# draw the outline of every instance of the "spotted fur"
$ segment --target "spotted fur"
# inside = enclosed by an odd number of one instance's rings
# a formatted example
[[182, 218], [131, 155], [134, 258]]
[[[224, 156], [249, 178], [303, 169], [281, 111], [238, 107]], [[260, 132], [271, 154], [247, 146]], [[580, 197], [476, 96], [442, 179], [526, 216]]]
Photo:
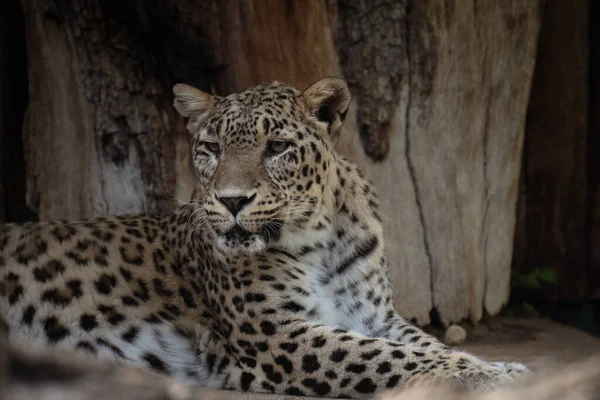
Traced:
[[191, 202], [176, 212], [167, 216], [132, 215], [77, 222], [52, 222], [0, 226], [0, 313], [7, 321], [10, 338], [44, 346], [51, 345], [94, 357], [131, 363], [190, 382], [216, 388], [295, 395], [363, 397], [418, 379], [441, 379], [481, 390], [509, 382], [528, 371], [522, 364], [489, 362], [447, 347], [404, 320], [394, 311], [380, 216], [374, 189], [355, 166], [332, 148], [351, 100], [347, 87], [342, 79], [325, 78], [301, 92], [278, 82], [260, 85], [226, 97], [215, 97], [186, 85], [175, 85], [175, 107], [187, 120], [198, 181]]

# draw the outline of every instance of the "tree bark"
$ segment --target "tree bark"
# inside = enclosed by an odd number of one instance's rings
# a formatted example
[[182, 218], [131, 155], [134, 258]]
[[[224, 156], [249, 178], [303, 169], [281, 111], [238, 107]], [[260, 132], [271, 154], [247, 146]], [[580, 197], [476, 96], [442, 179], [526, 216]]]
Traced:
[[590, 3], [585, 0], [567, 4], [559, 0], [550, 0], [546, 2], [540, 38], [538, 54], [527, 118], [527, 142], [524, 152], [524, 174], [526, 195], [521, 205], [525, 208], [525, 223], [518, 228], [524, 231], [521, 241], [525, 239], [523, 264], [518, 267], [521, 272], [529, 272], [538, 268], [549, 268], [557, 273], [557, 285], [547, 285], [539, 294], [539, 300], [556, 301], [579, 301], [587, 299], [588, 291], [586, 221], [589, 217], [586, 206], [588, 161], [587, 154], [588, 120], [589, 11]]
[[[484, 310], [495, 315], [508, 299], [514, 226], [526, 108], [534, 65], [541, 14], [540, 1], [446, 2], [408, 1], [403, 13], [402, 4], [389, 2], [379, 13], [381, 20], [398, 19], [403, 41], [393, 49], [401, 55], [392, 75], [398, 77], [399, 102], [389, 125], [390, 156], [378, 164], [364, 157], [360, 162], [380, 189], [384, 215], [394, 216], [386, 219], [389, 258], [392, 262], [397, 306], [405, 315], [413, 317], [421, 324], [430, 322], [430, 315], [445, 324], [468, 317], [475, 321], [480, 319]], [[348, 59], [371, 59], [371, 48], [377, 48], [377, 35], [369, 35], [367, 30], [354, 36], [359, 38], [350, 52], [359, 54]], [[364, 90], [377, 92], [376, 80], [389, 68], [363, 68], [361, 79], [373, 83]], [[368, 13], [367, 2], [345, 2], [349, 13]], [[358, 109], [371, 98], [365, 96], [358, 99]], [[346, 71], [352, 83], [353, 71]], [[357, 29], [365, 29], [365, 24], [360, 24]], [[387, 48], [378, 48], [383, 54]]]
[[187, 139], [182, 121], [171, 106], [170, 83], [160, 81], [161, 71], [153, 52], [158, 50], [143, 33], [149, 23], [143, 5], [111, 1], [76, 0], [57, 3], [45, 0], [24, 1], [22, 3], [26, 17], [30, 88], [30, 98], [25, 129], [25, 149], [28, 171], [27, 181], [28, 205], [38, 211], [41, 219], [61, 218], [76, 219], [111, 214], [164, 211], [173, 207], [172, 196], [188, 200], [191, 191], [192, 178], [189, 166]]

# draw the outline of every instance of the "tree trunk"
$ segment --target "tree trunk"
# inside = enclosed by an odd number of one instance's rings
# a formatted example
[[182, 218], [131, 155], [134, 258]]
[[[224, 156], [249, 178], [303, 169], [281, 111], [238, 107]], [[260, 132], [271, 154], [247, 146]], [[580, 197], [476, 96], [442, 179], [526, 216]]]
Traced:
[[162, 71], [154, 53], [160, 50], [148, 33], [149, 17], [141, 4], [139, 8], [132, 2], [74, 0], [57, 3], [47, 0], [23, 1], [26, 18], [29, 63], [30, 97], [25, 128], [25, 150], [28, 172], [27, 180], [28, 204], [39, 212], [40, 219], [61, 218], [74, 219], [112, 214], [164, 211], [173, 207], [172, 197], [189, 198], [192, 182], [189, 164], [187, 139], [182, 120], [173, 110], [169, 78], [160, 81]]
[[[402, 312], [422, 323], [430, 322], [430, 314], [445, 324], [470, 316], [473, 321], [479, 320], [484, 310], [495, 315], [508, 299], [515, 215], [526, 107], [534, 64], [541, 13], [540, 1], [446, 2], [429, 1], [385, 2], [372, 10], [368, 1], [344, 2], [345, 11], [340, 13], [340, 20], [348, 24], [343, 32], [359, 29], [340, 42], [349, 48], [340, 51], [346, 77], [367, 94], [358, 98], [359, 108], [375, 99], [375, 104], [384, 103], [376, 118], [372, 116], [376, 111], [365, 109], [367, 121], [360, 121], [362, 140], [389, 140], [390, 156], [379, 163], [380, 157], [362, 158], [360, 162], [380, 189], [386, 223], [389, 258], [392, 262], [397, 306]], [[385, 41], [396, 55], [396, 63], [385, 59], [388, 49], [379, 47], [380, 35], [392, 34]], [[391, 111], [388, 84], [395, 87]], [[387, 21], [394, 21], [395, 30], [385, 30]], [[372, 143], [373, 148], [386, 149], [387, 144]], [[367, 15], [375, 20], [369, 24], [362, 22]]]
[[30, 83], [30, 98], [25, 135], [29, 204], [39, 211], [40, 218], [74, 218], [142, 211], [164, 211], [176, 205], [167, 198], [188, 199], [193, 182], [183, 124], [172, 108], [171, 84], [181, 81], [224, 95], [267, 80], [280, 80], [300, 88], [325, 75], [345, 75], [355, 96], [338, 149], [358, 162], [378, 187], [386, 221], [385, 226], [398, 310], [422, 324], [428, 323], [433, 309], [444, 324], [470, 317], [477, 322], [484, 309], [495, 315], [507, 298], [524, 119], [535, 54], [540, 16], [540, 0], [525, 2], [502, 0], [470, 3], [451, 1], [316, 0], [311, 2], [268, 0], [206, 0], [192, 5], [184, 0], [160, 0], [153, 2], [127, 2], [111, 0], [21, 0], [26, 13]]
[[587, 299], [589, 280], [587, 271], [586, 222], [589, 218], [586, 206], [588, 114], [589, 16], [589, 1], [583, 0], [568, 4], [559, 0], [551, 0], [546, 2], [539, 44], [539, 48], [527, 119], [527, 140], [524, 152], [524, 196], [520, 205], [525, 208], [523, 224], [517, 229], [524, 231], [520, 238], [525, 243], [517, 246], [526, 249], [520, 257], [522, 264], [517, 266], [520, 272], [528, 273], [540, 268], [549, 268], [557, 273], [557, 285], [547, 285], [537, 298], [549, 301], [579, 301]]

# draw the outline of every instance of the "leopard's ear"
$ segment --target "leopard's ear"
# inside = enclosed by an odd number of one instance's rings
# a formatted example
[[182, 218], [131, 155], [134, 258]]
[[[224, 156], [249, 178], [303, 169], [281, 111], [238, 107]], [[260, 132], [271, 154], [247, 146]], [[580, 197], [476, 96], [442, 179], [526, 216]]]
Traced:
[[347, 84], [345, 80], [337, 77], [325, 77], [313, 83], [303, 91], [300, 97], [302, 103], [308, 113], [319, 121], [327, 124], [330, 135], [336, 136], [342, 126], [351, 101], [351, 95]]
[[174, 106], [181, 115], [189, 119], [197, 124], [206, 118], [213, 106], [215, 100], [215, 96], [195, 88], [189, 85], [179, 83], [174, 85], [173, 90], [174, 96]]

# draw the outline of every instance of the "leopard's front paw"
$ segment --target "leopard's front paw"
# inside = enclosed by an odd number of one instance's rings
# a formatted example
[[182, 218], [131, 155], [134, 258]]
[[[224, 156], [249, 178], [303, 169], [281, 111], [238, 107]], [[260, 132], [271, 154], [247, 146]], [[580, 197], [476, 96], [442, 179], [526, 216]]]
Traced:
[[532, 371], [525, 365], [521, 363], [515, 362], [490, 362], [491, 366], [501, 373], [505, 374], [511, 377], [515, 380], [519, 380], [531, 375]]
[[460, 371], [454, 373], [454, 377], [460, 384], [466, 388], [478, 391], [486, 391], [491, 390], [514, 383], [526, 377], [531, 374], [530, 369], [523, 364], [515, 362], [485, 362], [481, 361], [470, 365]]

